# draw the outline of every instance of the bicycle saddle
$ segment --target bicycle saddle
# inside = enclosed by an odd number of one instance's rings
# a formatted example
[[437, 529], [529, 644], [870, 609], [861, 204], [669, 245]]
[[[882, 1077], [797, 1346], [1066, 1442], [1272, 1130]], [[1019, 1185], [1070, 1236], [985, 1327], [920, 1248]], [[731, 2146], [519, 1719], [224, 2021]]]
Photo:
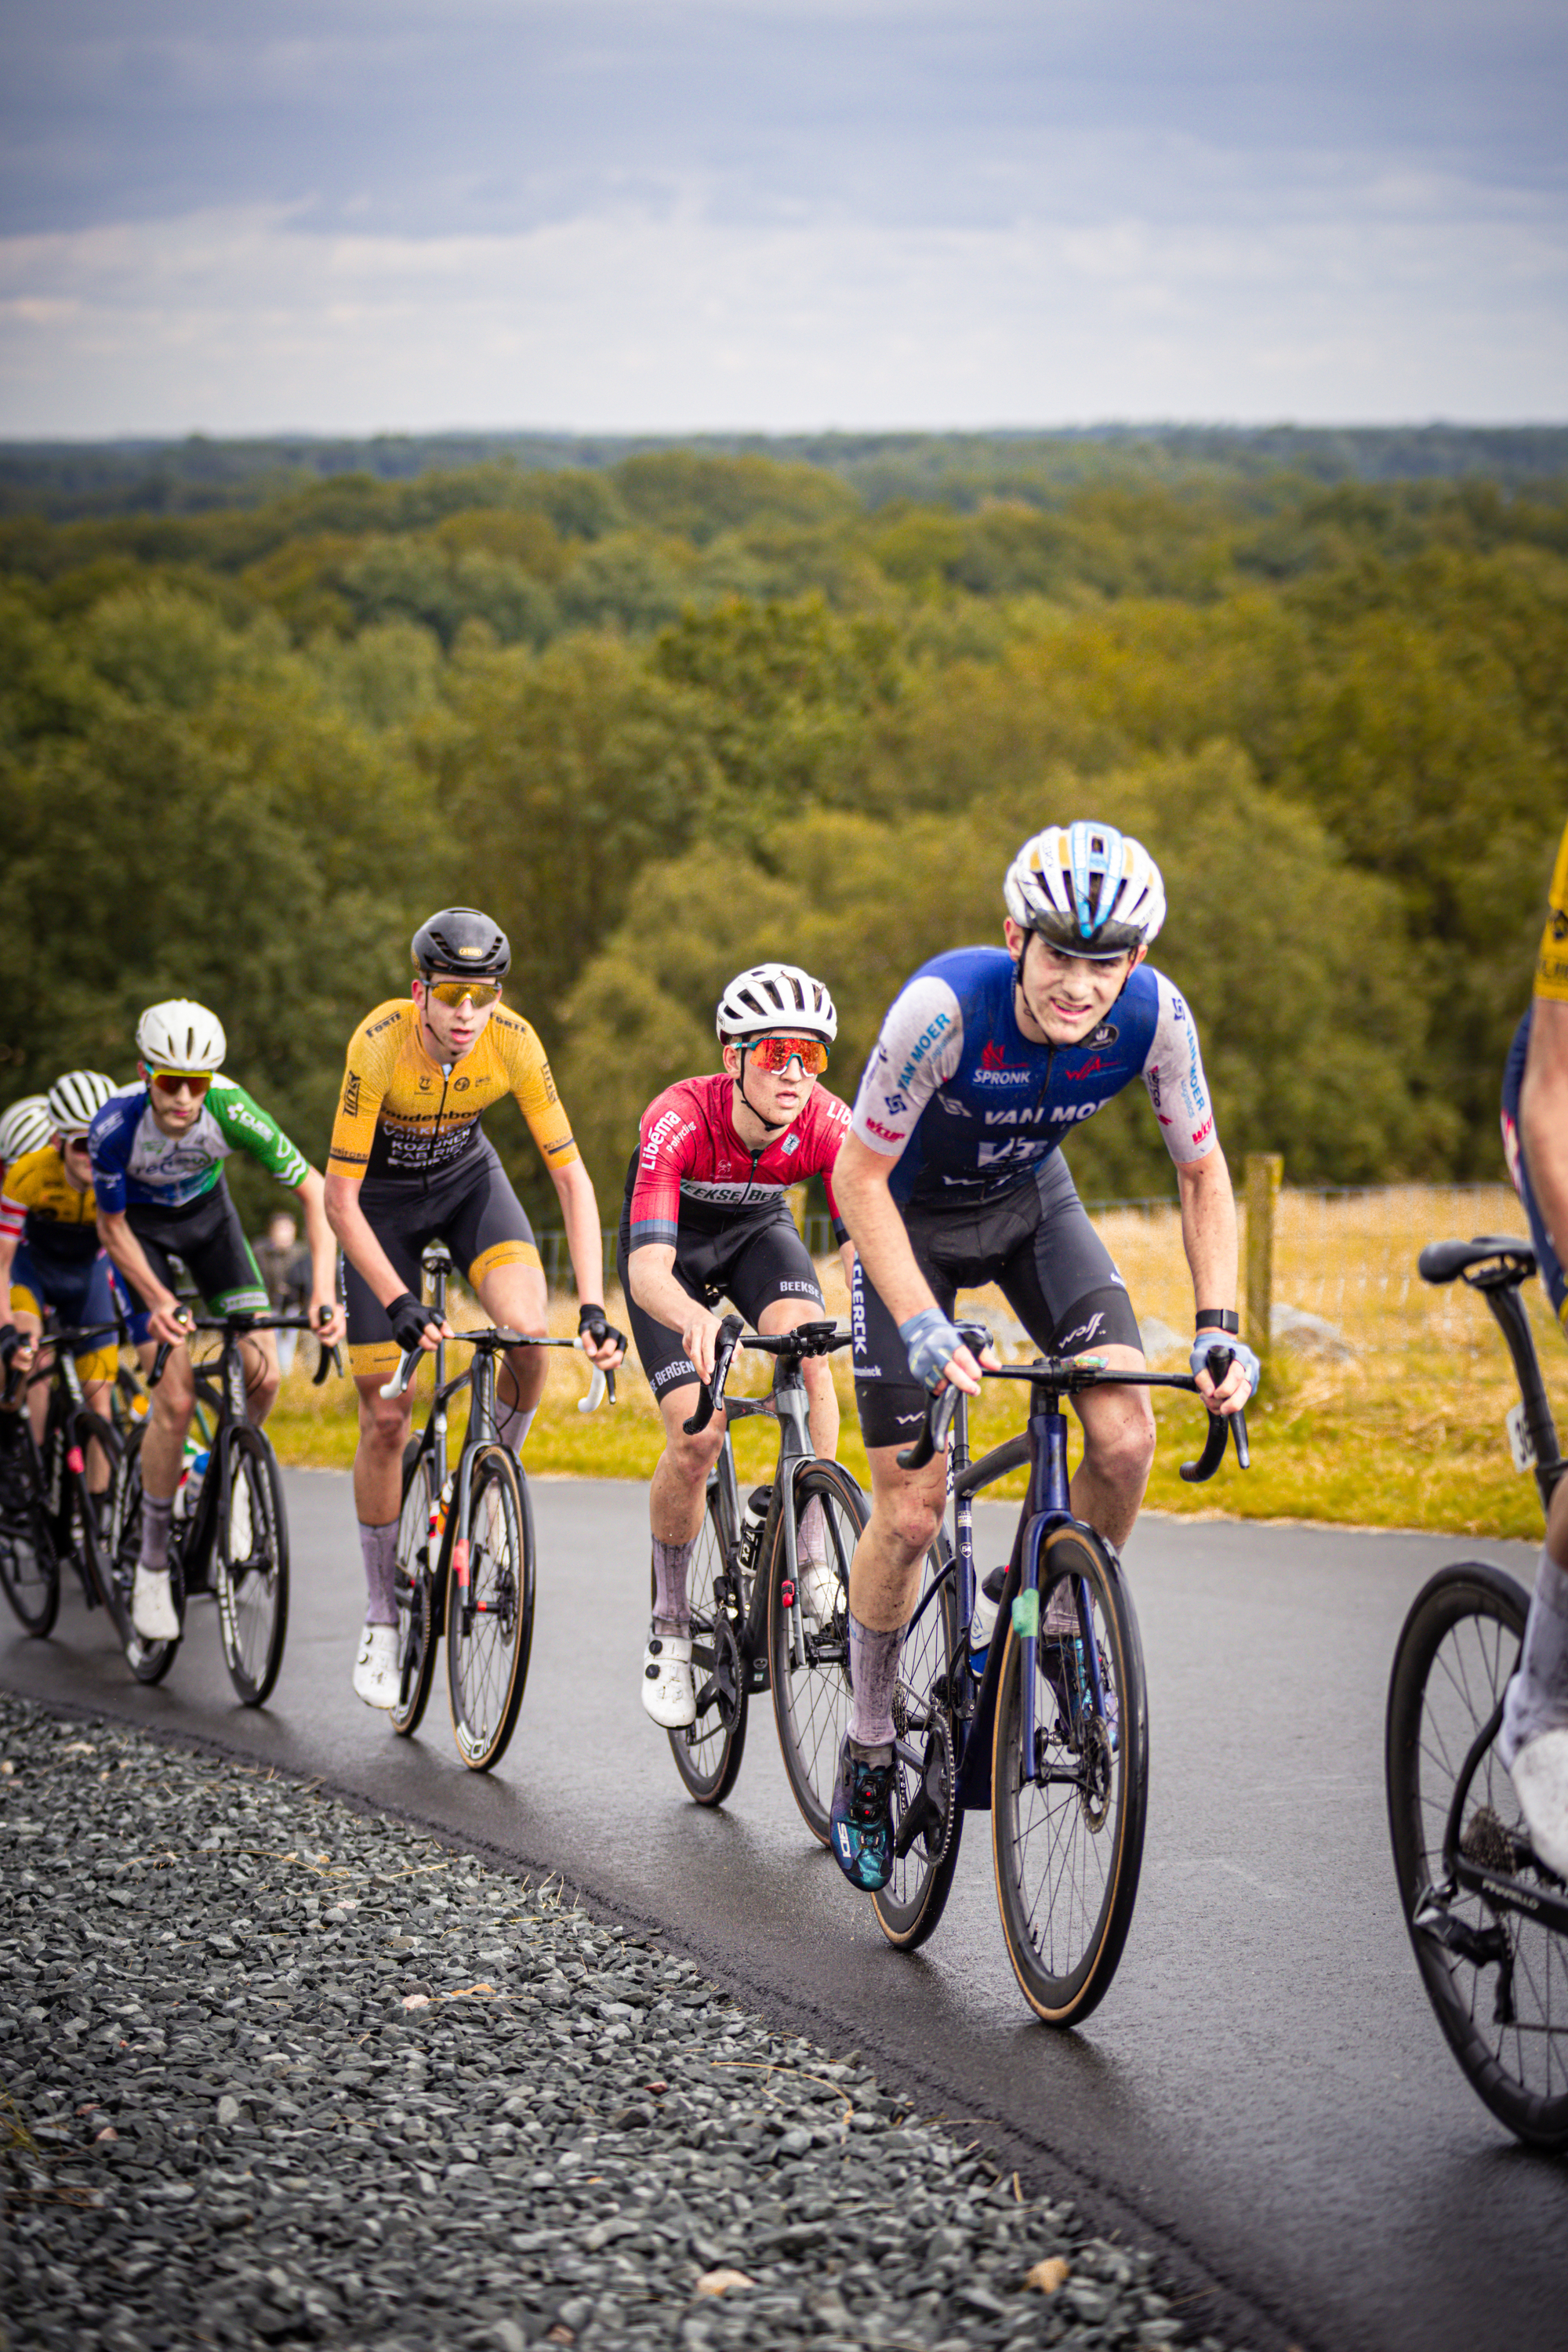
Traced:
[[1537, 1270], [1533, 1244], [1526, 1238], [1509, 1236], [1481, 1236], [1469, 1241], [1453, 1240], [1431, 1244], [1421, 1250], [1417, 1267], [1422, 1279], [1436, 1286], [1450, 1283], [1472, 1266], [1494, 1259], [1506, 1260], [1506, 1267], [1499, 1270], [1500, 1280], [1521, 1282]]

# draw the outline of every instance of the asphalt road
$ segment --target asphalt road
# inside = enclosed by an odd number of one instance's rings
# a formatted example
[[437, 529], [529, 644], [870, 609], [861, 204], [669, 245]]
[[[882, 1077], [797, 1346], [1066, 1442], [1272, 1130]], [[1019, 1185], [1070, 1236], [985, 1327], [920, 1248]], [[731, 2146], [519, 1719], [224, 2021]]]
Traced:
[[[519, 1732], [494, 1777], [467, 1775], [451, 1747], [439, 1684], [419, 1738], [401, 1743], [348, 1690], [362, 1588], [346, 1476], [289, 1474], [296, 1596], [284, 1672], [267, 1711], [235, 1706], [207, 1608], [163, 1686], [134, 1685], [98, 1617], [68, 1597], [49, 1643], [0, 1630], [0, 1679], [11, 1687], [262, 1758], [438, 1829], [529, 1871], [557, 1870], [601, 1911], [667, 1929], [669, 1941], [759, 2007], [918, 2087], [926, 2109], [987, 2122], [1037, 2186], [1072, 2193], [1100, 2223], [1164, 2250], [1199, 2318], [1234, 2341], [1326, 2352], [1534, 2352], [1568, 2345], [1568, 2166], [1527, 2156], [1490, 2120], [1453, 2063], [1422, 1995], [1394, 1900], [1380, 1771], [1383, 1711], [1391, 1652], [1410, 1599], [1436, 1564], [1477, 1551], [1531, 1579], [1533, 1556], [1519, 1545], [1147, 1517], [1128, 1551], [1152, 1690], [1152, 1801], [1139, 1908], [1115, 1986], [1082, 2032], [1058, 2036], [1029, 2020], [1006, 1962], [996, 1916], [986, 1822], [971, 1818], [952, 1897], [938, 1934], [918, 1957], [894, 1955], [794, 1811], [765, 1702], [754, 1709], [741, 1783], [720, 1814], [690, 1806], [637, 1695], [647, 1594], [643, 1490], [610, 1481], [535, 1483], [542, 1569], [532, 1668]], [[1005, 1557], [1007, 1513], [981, 1512], [984, 1556]]]

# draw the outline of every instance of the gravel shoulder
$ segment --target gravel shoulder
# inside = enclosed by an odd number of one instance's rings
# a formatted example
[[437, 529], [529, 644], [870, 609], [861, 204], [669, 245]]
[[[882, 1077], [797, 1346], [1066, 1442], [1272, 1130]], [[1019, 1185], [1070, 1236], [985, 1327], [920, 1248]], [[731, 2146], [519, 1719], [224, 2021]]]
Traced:
[[777, 2034], [651, 1938], [597, 1924], [551, 1883], [530, 1884], [290, 1780], [0, 1696], [0, 1858], [13, 1944], [0, 2021], [0, 2179], [5, 2189], [4, 2303], [11, 2344], [142, 2352], [202, 2344], [440, 2347], [815, 2346], [820, 2347], [1192, 2344], [1144, 2252], [1090, 2236], [1069, 2204], [1028, 2200], [982, 2143], [913, 2114], [860, 2063]]

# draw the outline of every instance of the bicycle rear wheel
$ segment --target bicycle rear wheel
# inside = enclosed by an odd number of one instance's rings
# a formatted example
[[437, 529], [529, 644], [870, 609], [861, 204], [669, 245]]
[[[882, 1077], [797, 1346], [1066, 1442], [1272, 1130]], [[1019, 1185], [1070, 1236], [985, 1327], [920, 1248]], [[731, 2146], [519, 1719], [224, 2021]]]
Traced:
[[[775, 1517], [773, 1552], [767, 1567], [769, 1660], [773, 1707], [786, 1777], [805, 1824], [819, 1843], [830, 1843], [829, 1811], [841, 1743], [848, 1724], [851, 1702], [848, 1665], [848, 1577], [850, 1561], [868, 1515], [861, 1489], [836, 1462], [818, 1462], [798, 1474], [795, 1487], [799, 1589], [786, 1608], [787, 1563], [783, 1509]], [[804, 1529], [814, 1542], [816, 1565], [798, 1559]], [[808, 1620], [807, 1599], [816, 1603]]]
[[1556, 2153], [1568, 2148], [1568, 1941], [1543, 1924], [1457, 1885], [1452, 1870], [1458, 1855], [1560, 1895], [1534, 1860], [1511, 1780], [1494, 1745], [1504, 1693], [1515, 1669], [1529, 1606], [1527, 1594], [1510, 1576], [1478, 1560], [1447, 1567], [1429, 1581], [1411, 1609], [1396, 1647], [1388, 1701], [1385, 1760], [1390, 1826], [1402, 1907], [1425, 1989], [1445, 2036], [1476, 2092], [1491, 2112], [1526, 2145]]
[[439, 1619], [436, 1598], [435, 1566], [430, 1531], [437, 1494], [435, 1462], [430, 1449], [414, 1439], [405, 1450], [403, 1495], [396, 1540], [395, 1566], [398, 1652], [400, 1666], [399, 1696], [388, 1715], [393, 1729], [401, 1737], [412, 1736], [422, 1718], [432, 1688]]
[[490, 1444], [468, 1457], [458, 1472], [469, 1484], [469, 1533], [465, 1552], [459, 1538], [451, 1541], [446, 1629], [452, 1728], [458, 1752], [470, 1769], [488, 1769], [501, 1758], [514, 1728], [525, 1685], [532, 1633], [535, 1575], [533, 1531], [525, 1482], [515, 1456], [503, 1445]]
[[[944, 1537], [928, 1554], [921, 1598], [905, 1636], [893, 1705], [895, 1737], [895, 1857], [889, 1885], [871, 1900], [883, 1936], [899, 1949], [915, 1949], [930, 1937], [942, 1917], [956, 1869], [963, 1822], [955, 1799], [956, 1759], [952, 1731], [952, 1675], [966, 1671], [952, 1575], [942, 1575], [952, 1555]], [[918, 1810], [920, 1827], [910, 1817]]]
[[[1025, 1757], [1022, 1736], [1022, 1641], [1010, 1623], [1001, 1670], [993, 1748], [993, 1849], [999, 1907], [1008, 1954], [1026, 1998], [1041, 2020], [1060, 2027], [1079, 2022], [1099, 2004], [1112, 1979], [1129, 1933], [1139, 1879], [1146, 1815], [1148, 1759], [1147, 1705], [1140, 1637], [1129, 1592], [1115, 1558], [1093, 1533], [1065, 1527], [1047, 1538], [1041, 1564], [1041, 1633], [1036, 1645], [1034, 1756]], [[1062, 1577], [1083, 1580], [1101, 1687], [1096, 1698], [1081, 1633], [1047, 1634], [1047, 1596]]]
[[59, 1561], [46, 1510], [40, 1459], [25, 1407], [5, 1417], [8, 1423], [0, 1450], [0, 1585], [19, 1622], [30, 1635], [42, 1639], [50, 1633], [58, 1616], [60, 1591]]
[[749, 1617], [752, 1580], [746, 1580], [737, 1615], [717, 1604], [714, 1580], [727, 1575], [737, 1540], [723, 1486], [715, 1474], [709, 1484], [704, 1517], [688, 1570], [688, 1593], [703, 1599], [694, 1609], [691, 1640], [699, 1714], [691, 1726], [667, 1733], [678, 1772], [695, 1802], [710, 1808], [722, 1802], [735, 1784], [744, 1752], [750, 1685], [735, 1628]]
[[[153, 1684], [166, 1676], [180, 1645], [179, 1639], [148, 1643], [136, 1633], [131, 1613], [132, 1594], [140, 1550], [142, 1513], [142, 1489], [140, 1457], [142, 1430], [133, 1430], [116, 1473], [109, 1548], [109, 1597], [110, 1612], [128, 1664], [137, 1680]], [[173, 1600], [183, 1627], [185, 1605], [184, 1579], [177, 1541], [172, 1536], [168, 1558]]]
[[279, 1467], [270, 1444], [262, 1433], [245, 1423], [229, 1427], [225, 1438], [228, 1482], [226, 1509], [221, 1506], [216, 1541], [215, 1579], [222, 1646], [232, 1682], [244, 1706], [258, 1706], [271, 1694], [280, 1667], [287, 1628], [289, 1588], [287, 1520]]
[[[70, 1547], [76, 1557], [89, 1606], [108, 1606], [111, 1572], [108, 1524], [113, 1498], [113, 1482], [123, 1449], [122, 1440], [111, 1423], [83, 1409], [75, 1415], [75, 1438], [84, 1458], [83, 1470], [69, 1472], [67, 1492], [67, 1530]], [[102, 1448], [110, 1471], [110, 1486], [101, 1497], [94, 1496], [87, 1486], [87, 1468], [94, 1444]]]

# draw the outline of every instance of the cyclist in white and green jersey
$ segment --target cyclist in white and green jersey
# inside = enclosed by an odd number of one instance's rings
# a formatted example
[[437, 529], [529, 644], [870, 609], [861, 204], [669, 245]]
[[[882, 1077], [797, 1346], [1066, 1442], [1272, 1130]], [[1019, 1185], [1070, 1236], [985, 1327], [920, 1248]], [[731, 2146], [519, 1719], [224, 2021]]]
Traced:
[[[153, 1399], [141, 1461], [144, 1500], [140, 1559], [132, 1591], [132, 1622], [144, 1641], [173, 1639], [179, 1632], [167, 1564], [170, 1519], [195, 1395], [186, 1340], [190, 1320], [174, 1290], [171, 1259], [177, 1257], [187, 1268], [213, 1313], [267, 1313], [269, 1302], [223, 1176], [223, 1159], [243, 1150], [297, 1194], [311, 1258], [311, 1315], [325, 1346], [340, 1339], [344, 1323], [335, 1295], [336, 1245], [322, 1208], [322, 1181], [278, 1125], [221, 1067], [226, 1049], [222, 1024], [206, 1008], [184, 999], [149, 1007], [137, 1024], [140, 1080], [110, 1096], [93, 1120], [89, 1136], [100, 1241], [147, 1314], [151, 1338], [174, 1349]], [[243, 1340], [250, 1419], [265, 1421], [280, 1383], [274, 1333], [262, 1330]]]

